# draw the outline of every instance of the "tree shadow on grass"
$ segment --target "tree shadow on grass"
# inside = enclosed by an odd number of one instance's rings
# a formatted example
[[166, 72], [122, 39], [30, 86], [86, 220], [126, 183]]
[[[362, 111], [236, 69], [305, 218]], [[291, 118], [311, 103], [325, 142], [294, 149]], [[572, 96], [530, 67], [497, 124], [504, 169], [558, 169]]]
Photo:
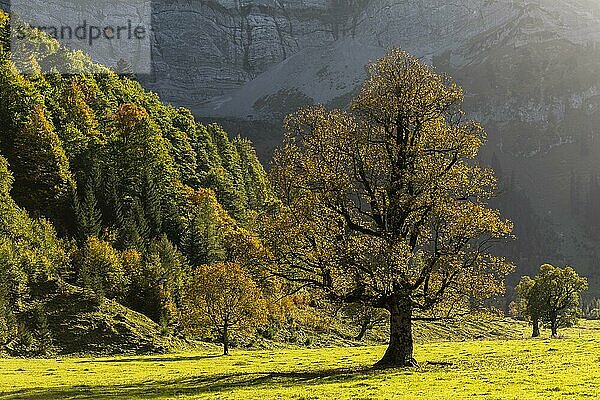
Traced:
[[159, 356], [152, 357], [144, 356], [124, 358], [97, 359], [83, 360], [79, 360], [74, 363], [115, 363], [138, 362], [167, 362], [190, 361], [196, 361], [205, 359], [218, 358], [223, 356], [220, 354], [215, 354], [213, 355], [205, 355], [183, 356], [175, 356], [171, 357], [167, 356], [163, 357]]
[[146, 381], [133, 384], [111, 386], [107, 385], [86, 385], [44, 388], [31, 388], [0, 392], [0, 399], [15, 400], [42, 400], [85, 399], [126, 398], [155, 399], [225, 392], [236, 389], [259, 389], [262, 385], [270, 388], [323, 383], [346, 383], [363, 378], [364, 374], [377, 373], [372, 367], [357, 369], [332, 369], [302, 372], [277, 372], [225, 374], [189, 377], [174, 380], [154, 381]]

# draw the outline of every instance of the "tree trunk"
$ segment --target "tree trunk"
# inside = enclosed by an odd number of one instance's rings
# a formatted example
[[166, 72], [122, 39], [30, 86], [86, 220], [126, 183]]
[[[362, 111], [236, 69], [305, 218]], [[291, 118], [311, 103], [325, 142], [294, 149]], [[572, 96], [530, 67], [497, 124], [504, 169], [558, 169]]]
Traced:
[[222, 341], [223, 343], [223, 355], [227, 355], [229, 354], [228, 337], [228, 325], [229, 324], [225, 323], [223, 329]]
[[532, 321], [533, 329], [532, 337], [539, 337], [540, 335], [539, 320], [538, 318], [534, 318]]
[[419, 366], [413, 356], [412, 319], [412, 306], [410, 300], [406, 298], [396, 299], [389, 304], [390, 318], [390, 338], [388, 347], [382, 359], [376, 365], [376, 367], [414, 367]]
[[551, 319], [551, 333], [552, 337], [556, 337], [558, 336], [557, 332], [558, 326], [558, 322], [556, 317]]
[[366, 317], [361, 325], [361, 328], [359, 333], [356, 337], [355, 340], [359, 341], [363, 341], [362, 340], [366, 334], [369, 328], [370, 322], [371, 324], [371, 319], [370, 317]]

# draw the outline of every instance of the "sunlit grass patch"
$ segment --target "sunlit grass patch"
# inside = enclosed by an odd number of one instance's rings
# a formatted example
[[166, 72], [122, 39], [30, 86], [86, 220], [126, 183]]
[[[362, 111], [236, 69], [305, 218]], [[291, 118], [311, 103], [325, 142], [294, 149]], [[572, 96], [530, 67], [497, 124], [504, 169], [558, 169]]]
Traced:
[[45, 360], [0, 359], [0, 399], [100, 399], [105, 398], [142, 399], [230, 399], [387, 399], [391, 398], [406, 399], [591, 399], [600, 397], [600, 354], [597, 347], [600, 342], [600, 322], [586, 322], [583, 327], [566, 331], [561, 339], [533, 339], [435, 343], [418, 345], [414, 351], [421, 367], [414, 369], [375, 370], [371, 368], [385, 350], [383, 346], [342, 348], [253, 351], [233, 351], [230, 357], [221, 357], [217, 348], [209, 352], [140, 357], [90, 358], [69, 358]]

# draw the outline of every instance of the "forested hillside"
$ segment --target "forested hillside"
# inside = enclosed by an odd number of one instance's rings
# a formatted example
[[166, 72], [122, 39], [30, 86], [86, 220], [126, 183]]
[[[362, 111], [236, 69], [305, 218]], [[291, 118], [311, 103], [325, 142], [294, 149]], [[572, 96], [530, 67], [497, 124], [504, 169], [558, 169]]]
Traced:
[[[198, 124], [188, 110], [163, 104], [156, 95], [143, 89], [135, 80], [93, 63], [87, 56], [61, 49], [56, 42], [40, 34], [32, 42], [26, 57], [14, 60], [9, 50], [9, 16], [0, 12], [0, 223], [0, 258], [7, 267], [0, 272], [0, 344], [10, 344], [29, 336], [28, 345], [40, 340], [45, 322], [40, 322], [47, 293], [40, 289], [47, 282], [62, 282], [84, 287], [142, 313], [166, 328], [176, 326], [181, 303], [180, 296], [185, 278], [193, 266], [223, 261], [234, 261], [249, 269], [257, 258], [249, 256], [261, 250], [259, 243], [248, 228], [256, 212], [268, 205], [270, 194], [263, 169], [250, 142], [240, 138], [231, 139], [219, 126]], [[73, 75], [35, 73], [24, 75], [20, 71], [39, 71], [40, 65], [67, 64]], [[85, 69], [96, 74], [77, 74]]]

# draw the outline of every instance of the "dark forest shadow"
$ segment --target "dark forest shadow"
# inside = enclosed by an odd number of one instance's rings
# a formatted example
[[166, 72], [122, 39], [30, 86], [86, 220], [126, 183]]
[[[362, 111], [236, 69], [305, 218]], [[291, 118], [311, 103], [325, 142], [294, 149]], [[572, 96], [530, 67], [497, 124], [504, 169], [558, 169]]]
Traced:
[[194, 361], [206, 359], [222, 357], [222, 354], [215, 354], [213, 355], [205, 355], [183, 356], [175, 356], [171, 357], [167, 356], [163, 357], [158, 356], [154, 357], [141, 356], [137, 357], [121, 358], [101, 359], [79, 360], [74, 363], [115, 363], [138, 362], [167, 362], [190, 361]]

